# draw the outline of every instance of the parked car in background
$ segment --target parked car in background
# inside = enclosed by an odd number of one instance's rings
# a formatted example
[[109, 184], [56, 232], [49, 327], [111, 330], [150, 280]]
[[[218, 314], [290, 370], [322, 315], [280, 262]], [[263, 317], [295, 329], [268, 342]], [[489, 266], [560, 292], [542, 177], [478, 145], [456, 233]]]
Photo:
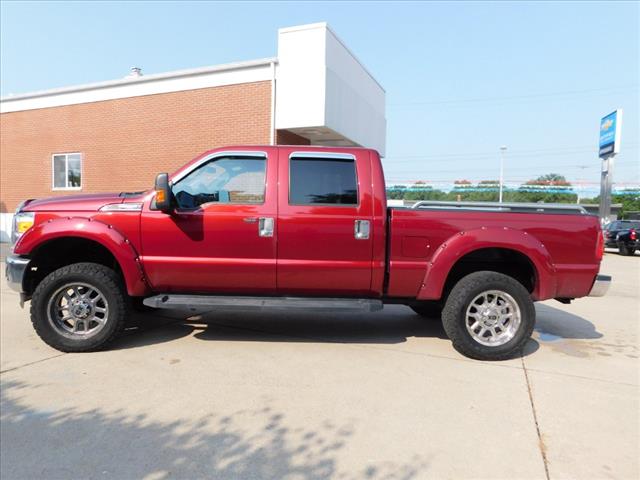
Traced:
[[638, 237], [640, 230], [640, 221], [624, 220], [619, 220], [612, 222], [606, 226], [603, 232], [606, 247], [611, 248], [618, 248], [620, 255], [633, 255], [634, 251], [640, 248], [640, 244]]
[[635, 222], [639, 225], [628, 230], [619, 232], [617, 236], [617, 241], [619, 253], [626, 256], [629, 255], [633, 255], [636, 250], [640, 249], [640, 240], [639, 238], [640, 222]]

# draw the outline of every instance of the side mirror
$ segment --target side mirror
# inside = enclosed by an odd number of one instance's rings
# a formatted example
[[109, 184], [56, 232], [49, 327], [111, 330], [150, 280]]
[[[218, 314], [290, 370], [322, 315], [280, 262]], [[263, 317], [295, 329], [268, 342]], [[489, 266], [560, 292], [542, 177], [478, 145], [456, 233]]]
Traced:
[[157, 175], [155, 182], [155, 190], [156, 194], [155, 199], [155, 209], [161, 211], [166, 212], [170, 211], [172, 204], [171, 199], [172, 193], [169, 184], [168, 177], [168, 173], [161, 173]]

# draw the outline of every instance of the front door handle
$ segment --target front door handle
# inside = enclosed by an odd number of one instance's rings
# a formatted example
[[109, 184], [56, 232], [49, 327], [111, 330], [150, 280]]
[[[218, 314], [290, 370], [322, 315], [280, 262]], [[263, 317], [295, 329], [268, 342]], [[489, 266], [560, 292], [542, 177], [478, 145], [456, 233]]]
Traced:
[[274, 229], [274, 218], [266, 217], [260, 217], [258, 222], [259, 236], [262, 237], [273, 237]]
[[360, 240], [364, 240], [369, 239], [370, 233], [370, 222], [367, 220], [355, 220], [354, 231], [354, 235], [355, 239]]

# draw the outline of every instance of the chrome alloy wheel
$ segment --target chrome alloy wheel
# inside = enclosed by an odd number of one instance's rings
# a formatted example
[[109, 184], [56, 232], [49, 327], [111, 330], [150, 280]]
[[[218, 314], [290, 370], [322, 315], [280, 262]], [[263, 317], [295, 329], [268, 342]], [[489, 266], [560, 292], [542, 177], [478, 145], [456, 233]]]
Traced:
[[102, 292], [94, 286], [84, 283], [70, 283], [58, 289], [50, 298], [47, 310], [49, 323], [61, 334], [70, 338], [87, 338], [95, 335], [103, 329], [108, 320], [109, 308], [106, 298]]
[[495, 290], [488, 290], [477, 295], [469, 305], [466, 311], [465, 320], [465, 325], [468, 332], [475, 341], [486, 346], [499, 346], [508, 342], [516, 335], [521, 323], [521, 314], [519, 306], [512, 296], [503, 291]]

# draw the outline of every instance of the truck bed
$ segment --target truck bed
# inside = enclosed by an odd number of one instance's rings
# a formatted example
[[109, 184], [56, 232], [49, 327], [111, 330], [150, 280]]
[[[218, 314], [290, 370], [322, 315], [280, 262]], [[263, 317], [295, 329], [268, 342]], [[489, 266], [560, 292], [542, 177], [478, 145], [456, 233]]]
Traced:
[[458, 204], [450, 202], [419, 202], [414, 208], [388, 208], [389, 260], [386, 295], [390, 297], [415, 297], [426, 300], [440, 298], [447, 281], [446, 277], [451, 267], [474, 251], [474, 261], [483, 261], [490, 265], [498, 252], [514, 252], [514, 258], [527, 258], [532, 265], [536, 277], [531, 293], [535, 300], [554, 298], [573, 298], [587, 295], [598, 272], [600, 261], [594, 248], [601, 234], [597, 217], [587, 214], [581, 207], [528, 204], [492, 204], [478, 203]]

